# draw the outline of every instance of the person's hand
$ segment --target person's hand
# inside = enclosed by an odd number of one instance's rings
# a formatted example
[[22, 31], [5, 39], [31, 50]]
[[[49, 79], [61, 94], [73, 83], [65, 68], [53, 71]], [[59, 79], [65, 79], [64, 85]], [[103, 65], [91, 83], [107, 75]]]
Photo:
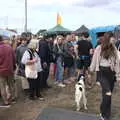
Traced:
[[96, 84], [98, 86], [100, 86], [100, 82], [97, 81]]
[[43, 68], [46, 68], [47, 67], [47, 63], [45, 61], [43, 64]]
[[93, 55], [94, 53], [94, 49], [90, 49], [89, 53], [90, 51], [90, 55]]
[[34, 63], [38, 61], [37, 57], [36, 59], [35, 57], [33, 60]]

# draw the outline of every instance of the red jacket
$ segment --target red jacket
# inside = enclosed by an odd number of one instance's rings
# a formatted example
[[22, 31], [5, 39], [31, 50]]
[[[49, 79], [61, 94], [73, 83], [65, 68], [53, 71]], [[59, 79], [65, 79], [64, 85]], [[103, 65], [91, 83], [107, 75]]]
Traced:
[[13, 75], [14, 71], [15, 63], [15, 54], [11, 46], [2, 42], [0, 42], [0, 76], [6, 76]]

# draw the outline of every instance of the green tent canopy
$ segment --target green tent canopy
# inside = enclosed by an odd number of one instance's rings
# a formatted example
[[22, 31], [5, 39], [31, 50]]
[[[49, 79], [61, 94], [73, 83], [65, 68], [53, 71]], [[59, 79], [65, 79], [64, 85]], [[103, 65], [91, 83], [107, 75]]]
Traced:
[[65, 28], [62, 26], [58, 24], [57, 26], [56, 24], [56, 26], [52, 28], [47, 30], [45, 33], [48, 35], [54, 35], [65, 34], [63, 35], [67, 34], [70, 34], [72, 31], [66, 28]]

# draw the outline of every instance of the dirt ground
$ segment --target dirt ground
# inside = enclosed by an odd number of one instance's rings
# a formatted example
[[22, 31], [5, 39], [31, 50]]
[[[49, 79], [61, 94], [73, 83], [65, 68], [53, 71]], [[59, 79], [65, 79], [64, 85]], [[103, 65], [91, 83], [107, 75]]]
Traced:
[[[48, 82], [52, 85], [52, 88], [48, 90], [44, 90], [42, 93], [45, 98], [45, 101], [41, 101], [37, 100], [34, 101], [26, 100], [23, 95], [20, 88], [20, 81], [21, 80], [17, 79], [18, 87], [18, 99], [17, 103], [13, 105], [9, 108], [0, 108], [0, 120], [35, 120], [42, 110], [46, 107], [53, 107], [62, 108], [70, 110], [75, 111], [76, 107], [75, 108], [74, 95], [75, 88], [74, 87], [75, 83], [68, 85], [64, 88], [60, 88], [54, 85], [53, 82], [53, 78], [50, 78], [52, 79]], [[101, 95], [101, 89], [95, 85], [94, 86], [92, 89], [88, 89], [86, 90], [87, 92], [88, 106], [88, 110], [86, 111], [83, 109], [81, 109], [81, 112], [91, 113], [96, 115], [99, 114], [99, 107]], [[120, 88], [116, 86], [112, 97], [113, 98], [112, 109], [112, 115], [115, 117], [119, 117], [120, 119]], [[96, 77], [92, 78], [95, 79], [95, 78]]]

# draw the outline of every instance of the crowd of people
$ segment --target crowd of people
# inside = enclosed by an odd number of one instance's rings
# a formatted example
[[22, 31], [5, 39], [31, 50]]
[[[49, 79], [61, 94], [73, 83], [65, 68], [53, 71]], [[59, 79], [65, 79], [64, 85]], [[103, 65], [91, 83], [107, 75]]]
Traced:
[[0, 36], [0, 88], [1, 96], [3, 100], [3, 107], [10, 107], [14, 101], [16, 103], [15, 88], [15, 84], [14, 75], [18, 75], [21, 80], [22, 88], [24, 92], [26, 98], [27, 96], [31, 100], [39, 99], [44, 101], [44, 97], [41, 93], [41, 89], [48, 89], [52, 87], [48, 83], [49, 74], [50, 70], [51, 63], [53, 64], [55, 80], [54, 81], [54, 85], [63, 88], [68, 84], [70, 84], [78, 79], [81, 75], [85, 75], [85, 83], [87, 87], [91, 88], [92, 84], [91, 79], [92, 72], [96, 71], [97, 76], [96, 78], [97, 84], [102, 87], [102, 102], [100, 108], [101, 116], [101, 120], [110, 120], [111, 114], [111, 99], [112, 93], [114, 86], [115, 81], [120, 81], [120, 72], [118, 52], [117, 47], [120, 45], [115, 46], [116, 42], [113, 33], [107, 32], [101, 38], [101, 40], [94, 49], [88, 33], [83, 33], [77, 41], [74, 33], [66, 36], [59, 35], [53, 38], [47, 38], [43, 36], [29, 36], [24, 33], [19, 38], [15, 38], [11, 43], [7, 42], [4, 37]]

